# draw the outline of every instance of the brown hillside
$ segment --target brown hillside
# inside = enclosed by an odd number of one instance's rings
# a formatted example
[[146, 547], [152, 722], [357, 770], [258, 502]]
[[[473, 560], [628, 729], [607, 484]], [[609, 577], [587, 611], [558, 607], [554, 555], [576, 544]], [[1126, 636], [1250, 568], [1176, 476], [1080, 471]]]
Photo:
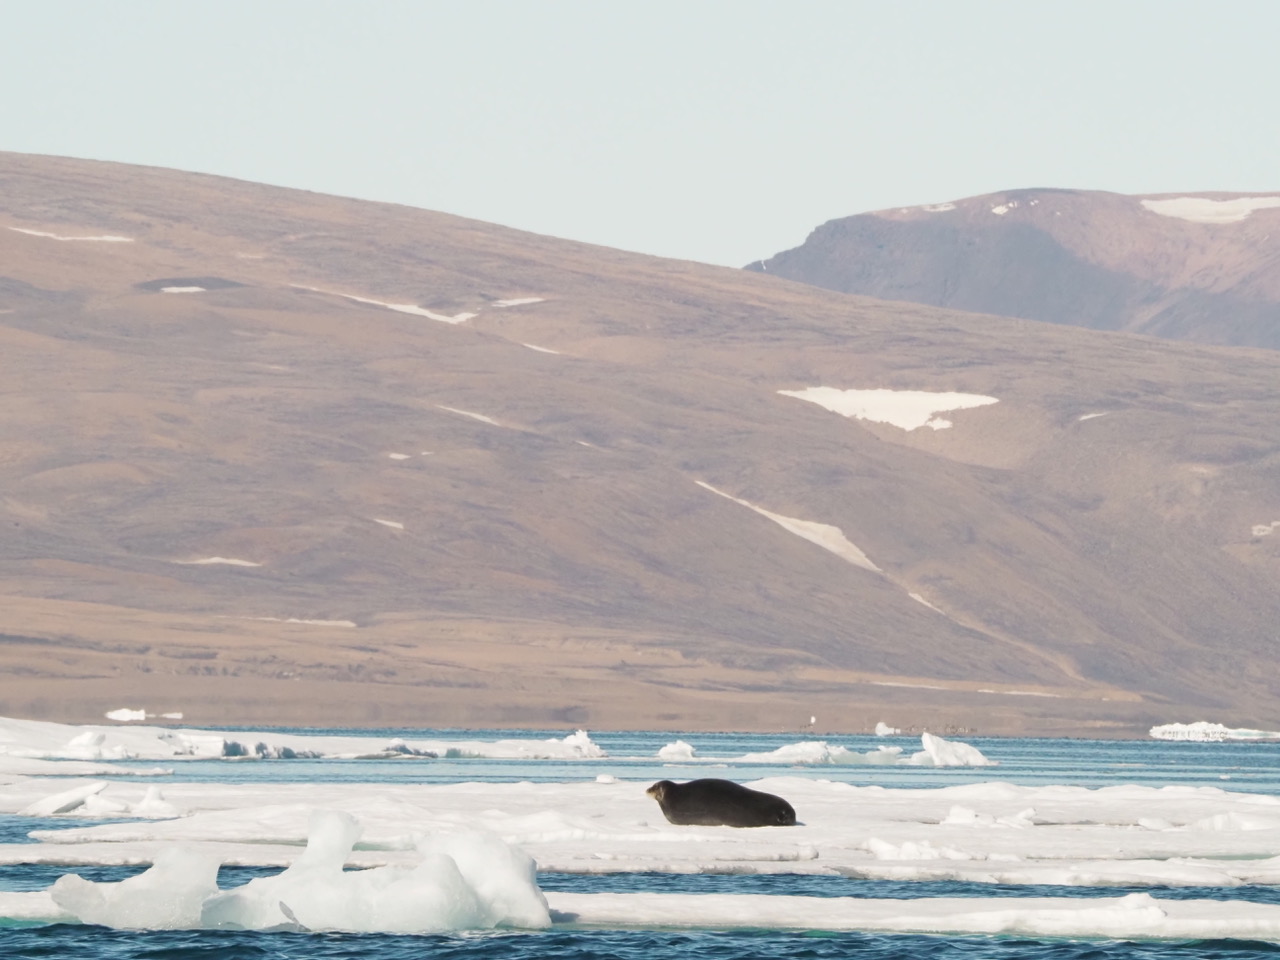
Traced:
[[[432, 213], [171, 171], [0, 153], [0, 651], [0, 714], [86, 720], [123, 705], [186, 713], [187, 721], [782, 729], [859, 730], [875, 725], [1011, 733], [1142, 733], [1151, 722], [1205, 718], [1277, 729], [1280, 538], [1280, 354], [1203, 347], [850, 297], [745, 272], [627, 254]], [[942, 414], [954, 426], [936, 431], [847, 418], [777, 391], [819, 387], [977, 393], [999, 403]], [[832, 527], [868, 559], [840, 548]]]
[[833, 220], [817, 228], [803, 245], [746, 268], [844, 292], [1098, 329], [1125, 331], [1204, 343], [1280, 348], [1280, 193], [1129, 196], [1095, 191], [1037, 189], [1012, 191], [943, 204], [888, 210]]

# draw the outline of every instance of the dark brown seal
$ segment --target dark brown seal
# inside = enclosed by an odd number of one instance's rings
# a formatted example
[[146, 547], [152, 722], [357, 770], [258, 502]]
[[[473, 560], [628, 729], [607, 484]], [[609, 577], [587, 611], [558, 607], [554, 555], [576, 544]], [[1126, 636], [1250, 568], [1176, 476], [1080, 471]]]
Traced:
[[645, 791], [657, 800], [666, 819], [671, 823], [681, 825], [725, 825], [735, 827], [786, 826], [796, 824], [796, 813], [790, 803], [778, 796], [748, 788], [736, 782], [707, 777], [678, 784], [667, 780], [659, 781]]

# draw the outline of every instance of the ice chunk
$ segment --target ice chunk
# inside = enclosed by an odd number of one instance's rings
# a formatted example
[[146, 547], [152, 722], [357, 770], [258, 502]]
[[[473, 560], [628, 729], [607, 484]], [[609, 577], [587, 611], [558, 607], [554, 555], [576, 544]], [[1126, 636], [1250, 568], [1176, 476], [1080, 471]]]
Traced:
[[947, 740], [926, 732], [922, 734], [922, 751], [912, 755], [909, 762], [916, 765], [941, 767], [960, 766], [988, 766], [996, 763], [985, 756], [976, 748], [968, 744]]
[[153, 866], [140, 875], [117, 882], [94, 883], [72, 873], [61, 877], [51, 887], [51, 895], [57, 905], [84, 922], [120, 929], [181, 929], [199, 926], [202, 904], [217, 892], [216, 878], [219, 864], [216, 859], [181, 848], [171, 848], [158, 855]]
[[100, 781], [71, 788], [37, 801], [18, 811], [19, 816], [47, 817], [73, 810], [81, 806], [86, 799], [104, 790], [108, 784]]
[[105, 718], [121, 722], [141, 721], [146, 719], [146, 715], [145, 710], [138, 710], [127, 708], [121, 708], [115, 710], [109, 711], [105, 714]]
[[695, 748], [681, 739], [660, 748], [657, 754], [659, 758], [670, 761], [692, 760], [696, 752]]

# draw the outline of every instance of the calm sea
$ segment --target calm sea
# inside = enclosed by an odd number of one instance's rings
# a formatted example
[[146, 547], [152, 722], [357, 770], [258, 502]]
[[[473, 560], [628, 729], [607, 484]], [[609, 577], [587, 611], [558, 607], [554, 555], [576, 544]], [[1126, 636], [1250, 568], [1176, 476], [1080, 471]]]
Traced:
[[[769, 751], [807, 738], [796, 734], [592, 733], [608, 758], [582, 761], [459, 759], [367, 761], [201, 761], [177, 764], [170, 781], [436, 783], [466, 781], [581, 781], [605, 773], [636, 780], [707, 775], [746, 780], [781, 774], [896, 787], [932, 787], [995, 780], [1027, 785], [1066, 784], [1094, 787], [1122, 784], [1212, 786], [1252, 793], [1280, 794], [1280, 743], [1212, 744], [1082, 740], [961, 738], [1001, 764], [994, 769], [852, 766], [795, 767], [734, 762], [734, 757]], [[0, 928], [0, 958], [84, 958], [88, 960], [326, 960], [508, 957], [553, 960], [588, 958], [714, 960], [744, 958], [845, 958], [921, 960], [1129, 960], [1133, 958], [1245, 958], [1280, 955], [1280, 945], [1245, 941], [1197, 941], [1170, 943], [759, 931], [707, 932], [554, 929], [540, 932], [420, 936], [230, 932], [122, 932], [81, 925]], [[739, 893], [910, 898], [948, 896], [1116, 896], [1133, 891], [1129, 888], [1005, 887], [957, 883], [854, 881], [842, 877], [627, 874], [583, 876], [543, 873], [538, 880], [545, 890], [594, 892]], [[508, 737], [562, 737], [565, 732], [396, 730], [362, 732], [408, 739], [493, 740]], [[0, 867], [0, 890], [34, 890], [51, 884], [64, 867]], [[718, 757], [725, 765], [672, 767], [656, 759], [657, 750], [678, 737], [695, 746], [699, 757]], [[0, 816], [0, 842], [23, 842], [31, 829], [70, 825], [65, 818], [55, 821]], [[884, 745], [901, 745], [906, 755], [920, 748], [911, 738], [833, 737], [828, 741], [862, 753]], [[1216, 888], [1142, 888], [1158, 897], [1216, 898], [1225, 894]], [[1280, 903], [1276, 887], [1238, 887], [1224, 893], [1231, 898]], [[227, 888], [276, 871], [225, 867], [218, 880]], [[133, 868], [74, 868], [89, 880], [118, 880], [138, 872]], [[298, 732], [352, 735], [362, 731], [307, 731]]]

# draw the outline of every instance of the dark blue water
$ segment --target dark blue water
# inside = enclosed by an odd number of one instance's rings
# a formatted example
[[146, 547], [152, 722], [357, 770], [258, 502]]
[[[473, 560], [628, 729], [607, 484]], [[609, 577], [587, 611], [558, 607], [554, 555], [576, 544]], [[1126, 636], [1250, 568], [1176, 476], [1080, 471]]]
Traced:
[[422, 960], [548, 960], [652, 960], [656, 958], [687, 958], [691, 960], [736, 960], [784, 958], [795, 960], [990, 960], [1114, 960], [1273, 960], [1280, 952], [1280, 945], [1249, 941], [1193, 941], [1182, 943], [1134, 943], [1119, 941], [1044, 941], [1016, 938], [893, 936], [852, 933], [741, 931], [736, 932], [606, 931], [555, 930], [536, 934], [503, 933], [456, 936], [396, 936], [365, 934], [251, 934], [240, 932], [161, 932], [142, 935], [91, 927], [59, 925], [25, 930], [0, 930], [0, 951], [11, 960], [90, 958], [97, 960]]
[[[1099, 787], [1121, 784], [1207, 786], [1252, 793], [1280, 794], [1280, 745], [1269, 743], [1200, 744], [1139, 741], [1032, 740], [964, 738], [1000, 765], [992, 768], [935, 768], [903, 766], [793, 766], [736, 762], [743, 754], [765, 752], [814, 736], [641, 733], [592, 734], [609, 758], [573, 761], [460, 759], [195, 761], [173, 764], [174, 774], [153, 781], [442, 783], [447, 782], [578, 781], [606, 773], [634, 780], [712, 776], [747, 780], [769, 776], [800, 776], [895, 787], [934, 787], [997, 780], [1026, 785], [1059, 784]], [[762, 931], [584, 930], [560, 923], [548, 931], [429, 936], [237, 932], [124, 932], [80, 925], [0, 927], [0, 958], [89, 958], [93, 960], [235, 960], [239, 958], [376, 958], [380, 959], [506, 957], [557, 960], [667, 957], [688, 960], [724, 958], [894, 958], [898, 960], [1137, 960], [1141, 958], [1270, 958], [1280, 954], [1280, 945], [1247, 941], [1142, 942]], [[791, 875], [681, 875], [643, 874], [597, 875], [542, 874], [538, 881], [546, 891], [717, 893], [882, 898], [1028, 896], [1114, 897], [1140, 891], [1161, 898], [1228, 899], [1280, 904], [1280, 890], [1274, 887], [1201, 888], [1000, 886], [950, 882], [906, 882]], [[41, 890], [67, 871], [98, 881], [121, 880], [142, 867], [77, 867], [0, 865], [0, 890]], [[375, 735], [420, 739], [560, 738], [565, 732], [387, 730]], [[76, 825], [65, 817], [51, 820], [0, 816], [0, 843], [23, 843], [30, 830]], [[905, 756], [920, 748], [916, 738], [830, 737], [828, 741], [862, 753], [889, 744], [903, 746]], [[701, 762], [669, 764], [656, 759], [656, 750], [679, 737], [695, 747]], [[225, 889], [276, 872], [265, 868], [223, 868], [218, 881]], [[350, 735], [352, 731], [307, 731]]]

